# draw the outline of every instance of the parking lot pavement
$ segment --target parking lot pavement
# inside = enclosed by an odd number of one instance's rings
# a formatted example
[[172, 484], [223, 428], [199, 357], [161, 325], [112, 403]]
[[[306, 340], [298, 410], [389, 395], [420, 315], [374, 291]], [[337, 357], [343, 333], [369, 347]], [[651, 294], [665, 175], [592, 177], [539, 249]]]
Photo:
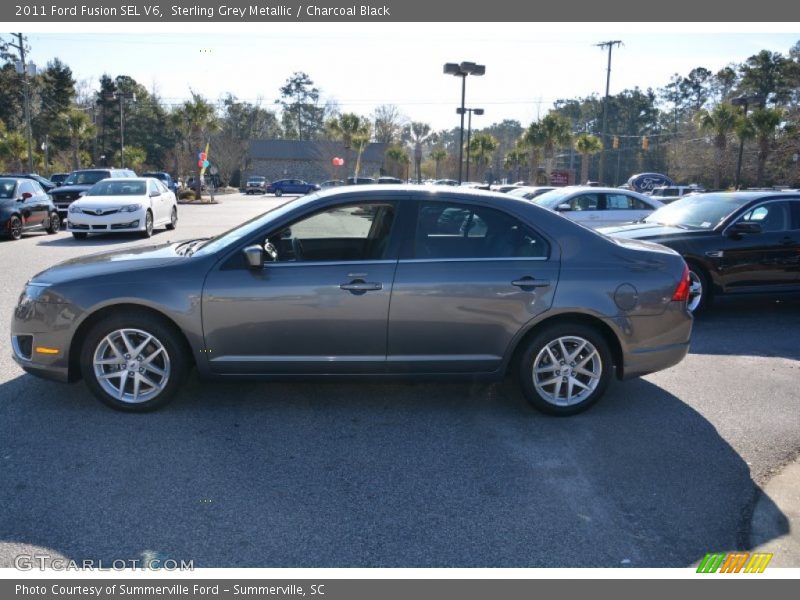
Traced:
[[[612, 385], [604, 400], [585, 414], [563, 419], [544, 416], [530, 409], [511, 380], [492, 384], [393, 383], [202, 383], [193, 375], [173, 403], [157, 413], [127, 416], [105, 408], [80, 384], [62, 385], [27, 376], [11, 361], [7, 326], [19, 293], [28, 277], [54, 263], [90, 251], [214, 234], [265, 210], [277, 201], [272, 197], [229, 196], [214, 206], [181, 205], [177, 232], [158, 233], [151, 242], [127, 237], [74, 241], [69, 234], [28, 236], [19, 242], [0, 242], [0, 259], [5, 267], [0, 303], [0, 457], [3, 482], [0, 491], [0, 567], [12, 566], [15, 554], [37, 552], [77, 559], [141, 559], [144, 554], [194, 561], [196, 566], [611, 566], [689, 566], [708, 552], [749, 547], [751, 518], [760, 490], [800, 450], [800, 349], [790, 332], [800, 330], [800, 298], [724, 300], [714, 311], [696, 321], [691, 353], [679, 366], [644, 378]], [[788, 532], [788, 518], [768, 494], [762, 498], [774, 519], [773, 540]]]

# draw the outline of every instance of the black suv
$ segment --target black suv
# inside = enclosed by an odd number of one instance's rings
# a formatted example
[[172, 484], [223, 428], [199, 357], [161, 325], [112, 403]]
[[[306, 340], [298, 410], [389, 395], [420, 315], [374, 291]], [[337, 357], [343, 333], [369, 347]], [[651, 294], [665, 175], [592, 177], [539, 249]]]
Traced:
[[62, 220], [66, 221], [70, 204], [93, 186], [97, 182], [110, 177], [117, 178], [136, 177], [135, 173], [129, 169], [102, 168], [104, 169], [86, 169], [73, 171], [67, 178], [61, 186], [51, 191], [50, 194]]

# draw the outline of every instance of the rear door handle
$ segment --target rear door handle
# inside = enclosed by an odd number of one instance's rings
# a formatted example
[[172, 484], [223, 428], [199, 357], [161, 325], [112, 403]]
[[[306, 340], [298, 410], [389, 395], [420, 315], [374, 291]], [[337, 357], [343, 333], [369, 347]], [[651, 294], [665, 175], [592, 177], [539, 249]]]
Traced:
[[523, 278], [512, 281], [511, 285], [522, 288], [528, 288], [547, 287], [551, 285], [550, 280], [538, 280], [531, 277], [523, 277]]
[[355, 280], [349, 283], [344, 283], [340, 285], [340, 289], [355, 292], [362, 292], [380, 290], [382, 289], [382, 283], [376, 282], [366, 282], [362, 280]]

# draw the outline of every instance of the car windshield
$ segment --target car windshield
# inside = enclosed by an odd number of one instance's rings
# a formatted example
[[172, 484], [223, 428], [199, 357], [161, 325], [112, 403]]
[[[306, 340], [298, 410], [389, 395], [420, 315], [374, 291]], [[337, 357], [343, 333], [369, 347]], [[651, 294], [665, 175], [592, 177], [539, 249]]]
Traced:
[[144, 181], [126, 181], [104, 180], [95, 184], [86, 194], [88, 196], [126, 196], [145, 195], [146, 185]]
[[64, 183], [67, 185], [92, 185], [108, 177], [108, 172], [104, 171], [84, 171], [82, 172], [75, 172], [69, 175]]
[[238, 226], [208, 240], [193, 253], [199, 255], [211, 254], [250, 235], [271, 221], [279, 218], [296, 208], [303, 206], [319, 198], [318, 194], [291, 199], [270, 209], [264, 213]]
[[729, 215], [746, 203], [751, 198], [728, 194], [702, 194], [682, 198], [651, 213], [643, 222], [700, 229], [711, 229], [715, 227]]
[[9, 179], [0, 179], [0, 199], [10, 199], [14, 197], [14, 193], [16, 185], [16, 181]]
[[166, 181], [168, 177], [167, 174], [163, 173], [145, 173], [141, 176], [144, 177], [150, 177], [159, 179], [163, 181]]
[[263, 177], [252, 177], [247, 181], [254, 182], [261, 182], [265, 181], [265, 178]]
[[548, 208], [554, 208], [564, 200], [568, 196], [574, 192], [574, 190], [560, 189], [556, 189], [544, 193], [536, 197], [533, 202], [541, 206]]

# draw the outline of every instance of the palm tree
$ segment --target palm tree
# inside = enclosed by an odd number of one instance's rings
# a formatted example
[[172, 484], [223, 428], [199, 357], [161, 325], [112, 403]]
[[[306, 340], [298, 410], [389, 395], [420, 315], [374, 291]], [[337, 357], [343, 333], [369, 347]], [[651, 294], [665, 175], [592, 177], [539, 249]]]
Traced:
[[[391, 146], [386, 151], [386, 157], [397, 166], [397, 170], [392, 169], [395, 174], [399, 172], [403, 166], [409, 162], [408, 154], [405, 149], [400, 146]], [[402, 173], [400, 173], [401, 177]]]
[[354, 177], [357, 178], [360, 167], [360, 158], [371, 136], [371, 129], [369, 121], [353, 113], [343, 113], [337, 117], [329, 120], [326, 124], [326, 128], [328, 135], [334, 139], [342, 140], [345, 150], [349, 150], [354, 149], [357, 153], [357, 158], [354, 162]]
[[572, 125], [569, 119], [557, 113], [551, 112], [542, 119], [540, 123], [544, 155], [546, 163], [547, 178], [549, 183], [555, 160], [555, 153], [558, 148], [570, 144], [572, 140]]
[[696, 113], [694, 119], [699, 131], [713, 135], [713, 142], [715, 150], [715, 171], [714, 188], [720, 188], [722, 176], [722, 170], [729, 136], [735, 129], [739, 118], [735, 109], [730, 103], [723, 102], [716, 105], [712, 110], [702, 109]]
[[518, 143], [519, 146], [529, 149], [531, 167], [529, 180], [532, 185], [536, 185], [542, 183], [548, 183], [545, 181], [540, 181], [539, 172], [539, 167], [544, 147], [544, 137], [541, 122], [533, 122], [523, 134]]
[[476, 172], [481, 166], [485, 166], [488, 162], [492, 154], [497, 148], [500, 145], [495, 137], [486, 133], [477, 133], [472, 138], [469, 145], [469, 153], [474, 159], [476, 166]]
[[516, 169], [517, 174], [516, 177], [516, 181], [520, 180], [520, 167], [528, 161], [528, 152], [522, 147], [517, 147], [506, 154], [504, 161], [504, 168], [507, 170], [511, 170]]
[[440, 179], [440, 173], [439, 169], [441, 161], [445, 160], [448, 156], [447, 151], [441, 148], [438, 148], [431, 151], [430, 156], [433, 161], [434, 159], [435, 167], [435, 179]]
[[403, 140], [410, 141], [414, 149], [415, 176], [418, 182], [421, 182], [421, 165], [423, 152], [422, 149], [424, 144], [430, 140], [436, 134], [432, 134], [430, 125], [420, 122], [413, 122], [405, 127], [403, 134]]
[[24, 165], [28, 157], [26, 137], [19, 132], [13, 131], [3, 135], [0, 139], [0, 156], [4, 161], [8, 161], [12, 166], [10, 170], [17, 171], [24, 171]]
[[362, 154], [368, 146], [372, 136], [372, 130], [371, 123], [365, 120], [357, 133], [352, 136], [352, 143], [357, 155], [354, 170], [354, 182], [357, 182], [359, 174]]
[[756, 186], [763, 186], [763, 180], [765, 165], [771, 149], [771, 145], [778, 127], [783, 120], [784, 114], [782, 110], [778, 108], [758, 108], [749, 115], [748, 119], [751, 124], [753, 133], [758, 145], [758, 156]]
[[92, 137], [94, 129], [87, 114], [83, 111], [73, 108], [63, 114], [59, 122], [60, 127], [70, 139], [70, 151], [73, 171], [81, 168], [80, 161], [80, 147], [81, 143]]
[[[210, 134], [221, 129], [214, 106], [197, 93], [192, 92], [192, 99], [186, 102], [178, 109], [177, 117], [180, 128], [189, 140], [191, 150], [202, 152], [204, 148], [204, 142]], [[201, 199], [201, 178], [202, 168], [198, 163], [195, 190], [196, 199]]]
[[581, 178], [580, 182], [584, 184], [588, 181], [589, 175], [589, 169], [591, 156], [600, 152], [603, 150], [603, 143], [599, 137], [588, 133], [582, 133], [576, 139], [574, 145], [575, 150], [582, 155], [581, 166]]

